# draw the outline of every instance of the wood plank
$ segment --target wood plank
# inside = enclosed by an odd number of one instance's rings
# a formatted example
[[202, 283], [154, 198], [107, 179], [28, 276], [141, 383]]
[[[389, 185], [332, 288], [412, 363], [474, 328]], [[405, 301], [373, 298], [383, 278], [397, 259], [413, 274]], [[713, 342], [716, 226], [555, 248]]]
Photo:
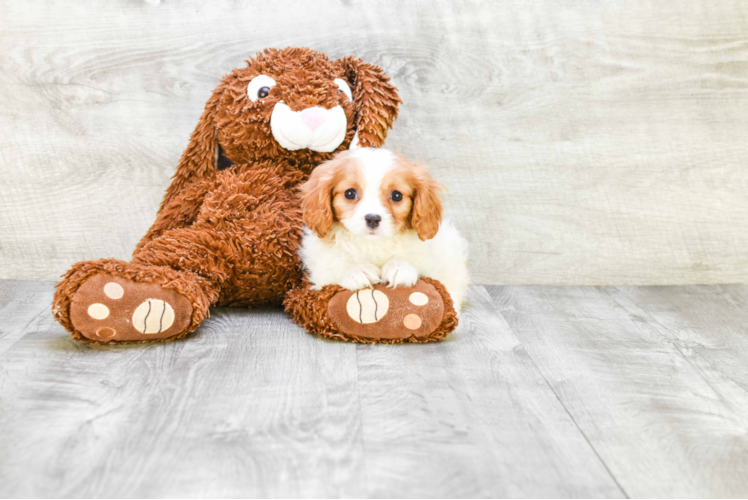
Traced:
[[734, 408], [736, 414], [741, 417], [739, 425], [748, 427], [748, 371], [745, 364], [748, 359], [748, 285], [713, 285], [709, 286], [666, 287], [610, 287], [606, 289], [619, 303], [633, 314], [646, 318], [647, 323], [658, 330], [667, 341], [672, 343], [709, 384], [724, 402]]
[[[0, 355], [9, 348], [28, 331], [38, 328], [39, 323], [52, 317], [51, 308], [52, 298], [54, 291], [52, 282], [37, 282], [6, 280], [0, 280]], [[47, 314], [49, 318], [43, 318]]]
[[302, 332], [282, 311], [244, 310], [217, 310], [199, 331], [184, 341], [142, 346], [95, 347], [73, 342], [48, 314], [0, 357], [0, 450], [0, 497], [322, 497], [363, 496], [365, 484], [354, 345], [326, 342]]
[[357, 351], [362, 418], [369, 497], [622, 497], [622, 492], [553, 393], [524, 348], [501, 317], [493, 311], [491, 299], [482, 286], [470, 289], [470, 308], [462, 315], [460, 328], [445, 341], [436, 344], [393, 346], [359, 346]]
[[[712, 385], [714, 378], [692, 362], [648, 315], [620, 302], [605, 289], [572, 287], [491, 287], [490, 291], [497, 307], [586, 437], [628, 495], [634, 497], [745, 497], [748, 493], [748, 443], [745, 398]], [[644, 311], [651, 297], [667, 297], [671, 288], [653, 288], [635, 296]], [[701, 315], [724, 298], [716, 296], [712, 300], [689, 304]], [[697, 336], [681, 317], [679, 334], [683, 339]], [[736, 328], [742, 322], [738, 319], [731, 327]], [[672, 297], [660, 300], [672, 303]]]
[[126, 258], [155, 217], [156, 207], [207, 98], [220, 76], [264, 46], [309, 45], [336, 57], [353, 54], [384, 67], [393, 77], [405, 102], [387, 146], [431, 164], [434, 175], [449, 186], [448, 211], [470, 241], [476, 283], [641, 284], [744, 282], [748, 279], [748, 200], [745, 194], [748, 121], [748, 4], [740, 0], [685, 0], [680, 2], [552, 1], [453, 2], [449, 0], [358, 2], [280, 0], [149, 2], [116, 0], [89, 4], [3, 2], [0, 19], [0, 166], [0, 278], [55, 280], [75, 260], [104, 257]]

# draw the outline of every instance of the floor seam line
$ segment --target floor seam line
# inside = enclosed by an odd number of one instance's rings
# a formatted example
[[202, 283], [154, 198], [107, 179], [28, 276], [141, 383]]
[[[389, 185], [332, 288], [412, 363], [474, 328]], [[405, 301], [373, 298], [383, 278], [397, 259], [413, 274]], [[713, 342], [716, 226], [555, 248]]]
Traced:
[[369, 488], [370, 487], [369, 482], [368, 467], [366, 467], [367, 460], [366, 443], [364, 433], [364, 425], [360, 378], [359, 361], [359, 349], [362, 347], [358, 344], [354, 344], [354, 357], [356, 372], [356, 387], [358, 396], [359, 416], [359, 420], [361, 439], [363, 462], [364, 467], [363, 468], [365, 475], [365, 489], [367, 496], [370, 495]]
[[[29, 333], [27, 330], [31, 324], [32, 324], [42, 316], [42, 315], [51, 310], [52, 306], [51, 304], [46, 306], [36, 315], [27, 323], [19, 330], [23, 333], [19, 337], [12, 341], [4, 348], [0, 349], [0, 358], [19, 341], [23, 338]], [[10, 335], [6, 335], [1, 337], [0, 336], [0, 340], [6, 339]]]
[[[625, 293], [621, 292], [624, 297], [637, 307], [641, 314], [646, 315], [647, 322], [663, 339], [675, 348], [684, 360], [714, 393], [724, 402], [729, 404], [720, 391], [715, 388], [706, 377], [703, 376], [700, 369], [693, 363], [676, 342], [667, 336], [665, 332], [672, 332], [672, 330], [659, 321], [655, 316], [641, 308], [630, 298]], [[721, 376], [733, 383], [745, 393], [748, 394], [748, 391], [740, 384], [718, 370], [716, 370]], [[617, 297], [612, 294], [608, 291], [608, 287], [605, 287], [605, 292], [620, 306], [627, 310], [626, 306], [619, 301]], [[693, 354], [698, 357], [711, 366], [712, 364], [697, 353]], [[620, 286], [612, 286], [616, 289], [620, 291]]]
[[[500, 315], [519, 342], [523, 349], [527, 354], [535, 368], [543, 379], [549, 389], [562, 407], [597, 458], [611, 478], [616, 486], [626, 499], [631, 498], [619, 482], [597, 450], [586, 435], [550, 383], [528, 349], [527, 349], [517, 333], [506, 319], [501, 311], [497, 308], [495, 312]], [[497, 305], [491, 296], [494, 306]]]

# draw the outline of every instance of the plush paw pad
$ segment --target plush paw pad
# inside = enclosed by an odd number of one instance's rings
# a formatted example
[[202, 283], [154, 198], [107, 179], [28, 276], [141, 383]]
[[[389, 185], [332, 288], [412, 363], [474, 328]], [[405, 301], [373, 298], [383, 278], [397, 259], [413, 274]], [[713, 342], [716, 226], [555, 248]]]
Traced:
[[144, 334], [157, 334], [170, 328], [174, 321], [175, 315], [173, 308], [169, 303], [158, 299], [147, 299], [138, 306], [132, 316], [132, 324], [135, 329]]
[[173, 290], [166, 289], [157, 284], [136, 282], [125, 278], [104, 274], [90, 277], [78, 290], [72, 300], [70, 317], [75, 329], [88, 339], [99, 342], [156, 340], [171, 337], [183, 332], [190, 324], [192, 309], [190, 301], [184, 296]]
[[434, 287], [422, 280], [418, 280], [415, 286], [407, 288], [389, 288], [381, 284], [365, 290], [339, 292], [328, 303], [328, 314], [340, 331], [355, 338], [371, 340], [392, 341], [426, 338], [438, 328], [444, 316], [444, 304], [441, 296]]
[[389, 300], [385, 294], [378, 290], [367, 289], [356, 291], [347, 301], [346, 311], [351, 319], [363, 324], [374, 323], [380, 320], [386, 314], [389, 307]]

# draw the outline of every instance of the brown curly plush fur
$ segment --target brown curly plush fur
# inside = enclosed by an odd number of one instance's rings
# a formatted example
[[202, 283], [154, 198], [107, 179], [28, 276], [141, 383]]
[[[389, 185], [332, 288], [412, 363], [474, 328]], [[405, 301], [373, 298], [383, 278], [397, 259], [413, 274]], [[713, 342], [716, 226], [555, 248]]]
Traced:
[[[186, 296], [193, 303], [192, 321], [186, 330], [168, 339], [182, 337], [199, 326], [211, 305], [235, 306], [281, 305], [289, 290], [297, 290], [285, 306], [308, 330], [335, 337], [320, 315], [318, 324], [304, 319], [304, 310], [323, 310], [331, 292], [302, 290], [302, 268], [297, 253], [301, 236], [302, 220], [297, 187], [308, 178], [313, 168], [348, 147], [357, 132], [360, 147], [380, 147], [397, 116], [400, 99], [381, 68], [351, 57], [331, 61], [324, 54], [305, 48], [282, 49], [267, 49], [248, 61], [248, 65], [225, 76], [210, 97], [161, 204], [154, 224], [136, 247], [131, 263], [108, 259], [77, 263], [63, 278], [56, 290], [53, 306], [54, 316], [76, 339], [96, 343], [83, 337], [70, 322], [70, 307], [73, 296], [84, 281], [101, 272], [142, 282], [161, 284]], [[274, 141], [269, 122], [275, 104], [281, 100], [295, 112], [315, 105], [329, 109], [341, 105], [349, 122], [344, 142], [332, 153], [319, 153], [306, 148], [291, 152]], [[247, 85], [260, 73], [273, 77], [277, 84], [266, 98], [252, 102], [247, 96]], [[353, 101], [340, 92], [333, 79], [344, 78], [352, 89]], [[234, 165], [219, 171], [217, 160], [221, 154]], [[450, 323], [441, 326], [447, 332]]]

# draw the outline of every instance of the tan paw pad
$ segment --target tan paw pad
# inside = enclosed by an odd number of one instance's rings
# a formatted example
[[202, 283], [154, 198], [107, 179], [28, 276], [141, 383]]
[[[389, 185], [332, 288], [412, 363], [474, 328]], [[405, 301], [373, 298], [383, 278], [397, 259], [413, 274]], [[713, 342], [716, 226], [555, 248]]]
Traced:
[[135, 329], [144, 334], [157, 334], [168, 329], [174, 323], [175, 315], [174, 310], [170, 304], [160, 299], [147, 299], [137, 307], [132, 316], [132, 324]]
[[414, 314], [409, 314], [404, 317], [403, 322], [404, 326], [410, 330], [417, 330], [422, 324], [422, 320], [418, 315]]
[[124, 294], [124, 288], [119, 284], [115, 282], [108, 282], [104, 287], [104, 292], [106, 296], [112, 299], [116, 300], [122, 298]]
[[389, 307], [389, 299], [384, 293], [378, 290], [368, 289], [356, 291], [349, 299], [346, 307], [349, 317], [358, 323], [368, 324], [377, 322], [385, 316]]
[[421, 292], [412, 292], [409, 297], [409, 301], [413, 304], [417, 306], [423, 306], [427, 304], [429, 300], [427, 295]]
[[103, 340], [109, 340], [113, 338], [116, 334], [116, 330], [107, 327], [103, 327], [96, 330], [96, 336]]
[[89, 306], [87, 312], [90, 317], [97, 320], [101, 320], [105, 319], [109, 316], [110, 312], [109, 308], [103, 304], [99, 303], [94, 303]]

